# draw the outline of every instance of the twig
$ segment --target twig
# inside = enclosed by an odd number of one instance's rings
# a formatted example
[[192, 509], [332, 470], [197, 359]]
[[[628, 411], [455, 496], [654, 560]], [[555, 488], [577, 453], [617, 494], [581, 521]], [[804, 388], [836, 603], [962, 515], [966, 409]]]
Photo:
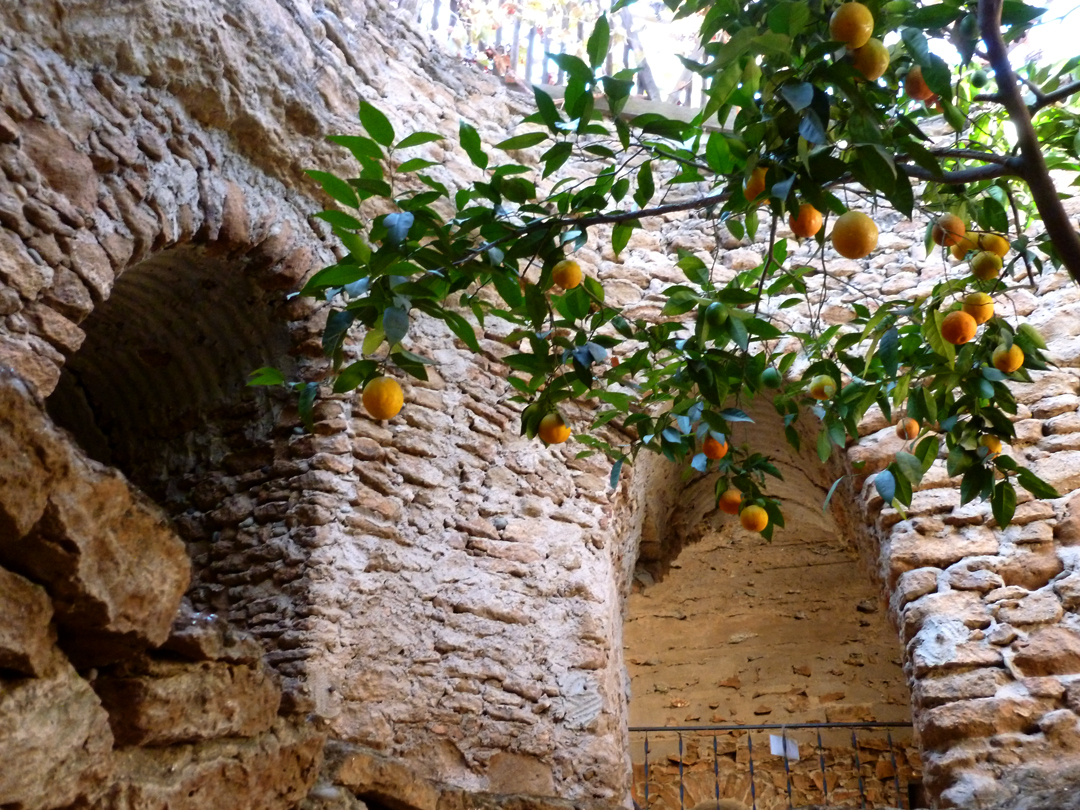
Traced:
[[[1022, 232], [1019, 217], [1018, 208], [1010, 187], [1006, 182], [1003, 186], [1011, 207], [1018, 237]], [[1026, 270], [1029, 281], [1033, 289], [1037, 287], [1026, 249], [1021, 254]]]

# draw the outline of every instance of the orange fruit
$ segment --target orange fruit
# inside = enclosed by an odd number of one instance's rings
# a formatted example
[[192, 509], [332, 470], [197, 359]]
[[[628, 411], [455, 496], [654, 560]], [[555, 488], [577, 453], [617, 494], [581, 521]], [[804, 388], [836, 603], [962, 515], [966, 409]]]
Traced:
[[981, 292], [977, 292], [967, 295], [964, 299], [962, 310], [973, 317], [977, 325], [981, 325], [991, 319], [994, 313], [994, 305], [993, 300], [987, 293]]
[[791, 229], [798, 238], [811, 238], [821, 229], [823, 220], [822, 215], [812, 204], [802, 203], [799, 208], [798, 215], [791, 215], [789, 221]]
[[857, 49], [863, 47], [869, 40], [873, 31], [874, 23], [873, 15], [866, 6], [858, 2], [846, 2], [837, 7], [831, 16], [829, 25], [830, 35], [833, 40], [845, 43], [850, 49]]
[[940, 246], [951, 247], [957, 244], [963, 239], [966, 232], [966, 226], [962, 219], [950, 212], [937, 218], [932, 228], [931, 236], [933, 241]]
[[709, 435], [704, 439], [702, 451], [706, 457], [712, 460], [718, 460], [723, 458], [728, 453], [728, 443], [719, 441]]
[[934, 95], [923, 78], [921, 67], [917, 65], [910, 69], [905, 78], [904, 83], [905, 92], [908, 97], [914, 100], [925, 101], [929, 99]]
[[761, 166], [757, 166], [752, 172], [751, 177], [745, 182], [744, 189], [744, 195], [748, 201], [754, 201], [765, 192], [767, 167]]
[[908, 441], [913, 440], [918, 436], [920, 428], [918, 421], [911, 417], [907, 417], [898, 422], [895, 429], [896, 435], [900, 438]]
[[1008, 240], [1002, 235], [991, 233], [986, 233], [978, 235], [978, 246], [980, 250], [992, 252], [1002, 258], [1006, 256], [1011, 246]]
[[969, 252], [977, 249], [976, 243], [972, 239], [970, 235], [965, 235], [958, 240], [950, 249], [950, 253], [954, 259], [963, 261]]
[[390, 377], [380, 376], [369, 381], [362, 391], [362, 402], [365, 409], [372, 418], [378, 420], [386, 420], [391, 419], [399, 413], [403, 405], [403, 390], [397, 381]]
[[860, 211], [848, 211], [837, 219], [832, 231], [831, 237], [833, 246], [841, 256], [851, 259], [863, 258], [868, 255], [876, 248], [878, 240], [878, 228], [870, 217]]
[[571, 430], [559, 413], [552, 412], [545, 415], [541, 420], [538, 431], [539, 436], [547, 445], [564, 443], [571, 436]]
[[871, 38], [861, 47], [854, 50], [852, 54], [854, 68], [868, 81], [876, 81], [884, 74], [890, 63], [890, 58], [888, 50], [880, 40]]
[[996, 455], [1000, 453], [1002, 448], [1002, 443], [998, 437], [986, 434], [980, 437], [979, 444], [989, 450], [989, 455]]
[[582, 282], [583, 276], [580, 266], [576, 261], [567, 259], [559, 262], [553, 267], [552, 274], [553, 283], [564, 289], [571, 289], [576, 287]]
[[718, 507], [723, 513], [734, 515], [739, 513], [742, 500], [742, 492], [734, 488], [729, 488], [722, 493], [718, 500]]
[[975, 255], [970, 262], [970, 267], [973, 274], [979, 279], [983, 281], [996, 279], [1002, 267], [1002, 260], [1000, 256], [993, 252], [987, 250], [983, 250]]
[[831, 398], [836, 392], [837, 386], [834, 380], [830, 377], [826, 375], [818, 375], [811, 379], [809, 390], [810, 395], [815, 399], [821, 401]]
[[941, 329], [942, 336], [946, 341], [955, 345], [962, 345], [968, 342], [974, 337], [977, 330], [977, 323], [971, 315], [962, 311], [955, 311], [950, 313], [944, 318]]
[[740, 522], [745, 530], [755, 532], [759, 532], [765, 529], [768, 524], [768, 515], [764, 508], [756, 505], [749, 505], [740, 512]]
[[1024, 354], [1021, 348], [1018, 346], [1014, 344], [1006, 350], [1003, 346], [999, 346], [992, 354], [992, 363], [996, 369], [1005, 373], [1012, 373], [1016, 371], [1023, 365], [1024, 359]]

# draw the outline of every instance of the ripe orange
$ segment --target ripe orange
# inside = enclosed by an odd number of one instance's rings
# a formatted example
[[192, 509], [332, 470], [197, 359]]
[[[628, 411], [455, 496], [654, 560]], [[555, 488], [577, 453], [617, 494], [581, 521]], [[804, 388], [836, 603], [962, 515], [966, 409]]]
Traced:
[[966, 232], [966, 226], [962, 219], [952, 213], [946, 213], [936, 219], [931, 232], [932, 240], [939, 246], [951, 247], [957, 244], [963, 239]]
[[929, 99], [934, 95], [923, 78], [921, 67], [916, 64], [907, 74], [904, 81], [904, 87], [906, 95], [913, 100], [925, 101]]
[[809, 394], [815, 399], [821, 401], [828, 399], [835, 395], [837, 388], [836, 382], [830, 377], [826, 375], [818, 375], [811, 379], [809, 390]]
[[848, 211], [837, 219], [831, 234], [833, 246], [841, 256], [851, 259], [863, 258], [868, 255], [876, 248], [878, 240], [878, 228], [870, 217], [860, 211]]
[[1016, 371], [1023, 365], [1024, 359], [1024, 354], [1018, 345], [1013, 344], [1010, 348], [1006, 349], [1001, 345], [992, 353], [992, 363], [996, 369], [1005, 373], [1012, 373]]
[[846, 2], [837, 7], [831, 16], [829, 25], [830, 35], [833, 40], [845, 43], [850, 49], [857, 49], [863, 47], [870, 38], [874, 27], [874, 20], [871, 12], [866, 6], [858, 2]]
[[798, 215], [791, 215], [789, 221], [791, 229], [798, 238], [811, 238], [821, 229], [823, 220], [822, 215], [812, 204], [802, 203], [799, 208]]
[[560, 414], [556, 412], [552, 412], [545, 415], [541, 420], [538, 431], [539, 436], [547, 445], [564, 443], [571, 436], [571, 430]]
[[980, 445], [988, 449], [991, 456], [999, 454], [1002, 448], [1002, 443], [998, 437], [987, 434], [980, 437], [979, 442]]
[[993, 300], [987, 293], [981, 292], [977, 292], [967, 295], [964, 299], [962, 310], [973, 317], [976, 323], [980, 325], [988, 321], [993, 317], [994, 311], [994, 305]]
[[853, 66], [868, 81], [875, 81], [883, 75], [889, 66], [890, 58], [888, 50], [880, 40], [871, 38], [861, 47], [853, 51]]
[[918, 436], [920, 428], [918, 421], [910, 417], [906, 417], [898, 422], [895, 429], [896, 435], [900, 438], [908, 441], [913, 440]]
[[704, 439], [702, 451], [707, 458], [713, 460], [718, 460], [723, 458], [728, 453], [728, 443], [719, 441], [709, 435]]
[[978, 246], [980, 250], [992, 252], [1002, 258], [1006, 256], [1011, 246], [1008, 240], [1002, 235], [990, 233], [986, 233], [978, 235]]
[[767, 167], [761, 166], [757, 166], [752, 172], [751, 177], [745, 182], [744, 189], [744, 194], [747, 200], [753, 202], [765, 192], [766, 182]]
[[987, 250], [983, 250], [975, 255], [970, 262], [970, 267], [973, 274], [979, 279], [983, 281], [996, 279], [1002, 267], [1002, 260], [1000, 256], [993, 252]]
[[977, 330], [977, 323], [971, 315], [962, 311], [955, 311], [950, 313], [944, 318], [941, 329], [942, 336], [946, 341], [955, 345], [962, 345], [968, 342], [974, 337]]
[[552, 279], [554, 284], [564, 289], [571, 289], [576, 287], [582, 282], [583, 276], [581, 269], [578, 263], [573, 260], [567, 259], [559, 262], [555, 265], [552, 271]]
[[765, 529], [768, 524], [768, 516], [766, 511], [762, 507], [755, 505], [751, 505], [740, 511], [740, 522], [745, 530], [755, 532], [760, 532]]
[[362, 402], [365, 409], [374, 420], [386, 420], [391, 419], [399, 413], [403, 405], [403, 390], [397, 381], [390, 377], [380, 376], [369, 381], [362, 391]]
[[734, 515], [739, 513], [742, 500], [742, 492], [734, 488], [729, 488], [722, 493], [718, 500], [718, 507], [723, 513]]
[[977, 250], [976, 244], [972, 239], [970, 235], [965, 235], [958, 240], [950, 249], [950, 253], [954, 259], [962, 261], [970, 251]]

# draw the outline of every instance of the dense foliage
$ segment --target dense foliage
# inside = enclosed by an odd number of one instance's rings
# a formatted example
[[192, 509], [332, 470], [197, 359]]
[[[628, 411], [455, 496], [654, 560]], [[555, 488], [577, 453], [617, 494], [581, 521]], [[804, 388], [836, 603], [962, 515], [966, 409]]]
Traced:
[[[592, 398], [601, 404], [592, 423], [573, 426], [585, 453], [603, 452], [615, 462], [612, 477], [643, 448], [720, 473], [716, 494], [737, 488], [734, 511], [763, 506], [769, 518], [764, 535], [783, 523], [782, 506], [765, 492], [765, 476], [778, 474], [768, 459], [747, 446], [706, 454], [706, 438], [726, 446], [732, 424], [745, 419], [744, 402], [767, 389], [797, 445], [796, 418], [811, 405], [821, 419], [817, 448], [822, 459], [857, 435], [857, 423], [875, 403], [889, 419], [917, 419], [918, 434], [875, 481], [879, 493], [899, 510], [910, 504], [913, 489], [944, 450], [950, 475], [962, 476], [962, 500], [989, 499], [999, 525], [1007, 525], [1015, 509], [1017, 484], [1044, 498], [1056, 492], [999, 450], [1014, 434], [1015, 400], [1007, 384], [1048, 365], [1039, 333], [1009, 317], [991, 316], [986, 301], [1008, 293], [1014, 267], [1023, 266], [1028, 278], [1060, 264], [1080, 278], [1080, 241], [1064, 216], [1046, 167], [1076, 170], [1080, 138], [1071, 72], [1078, 64], [1027, 66], [1015, 77], [1004, 49], [1036, 20], [1041, 10], [1017, 0], [867, 2], [873, 37], [891, 44], [859, 45], [863, 36], [843, 19], [853, 6], [815, 0], [667, 0], [677, 15], [699, 15], [703, 60], [685, 63], [708, 80], [709, 102], [689, 124], [652, 113], [625, 120], [620, 114], [632, 90], [632, 71], [601, 75], [611, 38], [606, 15], [596, 23], [583, 54], [550, 54], [569, 78], [562, 107], [537, 88], [533, 128], [489, 147], [467, 121], [460, 124], [459, 142], [484, 179], [457, 191], [432, 178], [416, 147], [442, 138], [434, 133], [398, 134], [379, 109], [362, 102], [359, 114], [366, 136], [334, 136], [360, 163], [358, 177], [309, 172], [341, 206], [322, 213], [349, 255], [315, 275], [302, 291], [331, 303], [322, 345], [333, 366], [333, 391], [350, 392], [385, 374], [424, 377], [430, 360], [406, 350], [412, 312], [442, 320], [471, 352], [482, 352], [473, 327], [495, 317], [511, 323], [510, 383], [523, 404], [522, 432], [536, 436], [543, 418], [571, 399]], [[794, 266], [776, 224], [809, 203], [827, 220], [845, 213], [856, 197], [882, 198], [905, 215], [954, 213], [967, 231], [962, 240], [951, 224], [927, 235], [927, 246], [959, 257], [1005, 252], [1004, 273], [987, 257], [956, 268], [926, 298], [853, 303], [850, 323], [793, 334], [762, 311], [766, 298], [783, 308], [811, 301], [805, 278], [818, 273], [830, 285], [829, 242], [817, 229], [814, 266]], [[765, 262], [721, 285], [697, 255], [679, 255], [686, 282], [666, 288], [665, 323], [627, 319], [589, 274], [575, 286], [564, 261], [605, 226], [617, 255], [645, 216], [695, 210], [739, 236], [769, 235]], [[954, 338], [952, 311], [974, 311], [978, 332], [967, 342]], [[789, 373], [798, 356], [774, 350], [781, 338], [796, 337], [810, 366], [796, 379]], [[934, 142], [922, 131], [927, 118], [939, 114], [956, 130], [949, 143]], [[929, 49], [928, 40], [943, 38], [953, 42], [962, 60], [953, 68]], [[377, 197], [392, 201], [394, 212], [366, 218], [364, 202]], [[291, 383], [300, 389], [301, 412], [308, 418], [318, 385]], [[543, 148], [538, 168], [515, 161], [518, 149]], [[548, 180], [585, 161], [585, 179]], [[284, 382], [275, 370], [261, 369], [253, 384]], [[347, 363], [346, 342], [356, 337], [363, 356]], [[1042, 236], [1024, 236], [1032, 217], [1046, 223]], [[991, 70], [997, 88], [980, 94]], [[877, 235], [857, 230], [855, 241]]]

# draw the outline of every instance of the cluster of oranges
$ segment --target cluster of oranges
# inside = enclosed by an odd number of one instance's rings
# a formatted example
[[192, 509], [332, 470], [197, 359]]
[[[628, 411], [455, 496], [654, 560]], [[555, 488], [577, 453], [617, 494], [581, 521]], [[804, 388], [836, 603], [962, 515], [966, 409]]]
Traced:
[[868, 7], [858, 2], [848, 2], [840, 5], [832, 14], [829, 25], [831, 38], [846, 45], [851, 57], [854, 68], [868, 81], [875, 81], [883, 75], [889, 66], [890, 58], [888, 50], [881, 41], [872, 37], [874, 26], [873, 16]]

